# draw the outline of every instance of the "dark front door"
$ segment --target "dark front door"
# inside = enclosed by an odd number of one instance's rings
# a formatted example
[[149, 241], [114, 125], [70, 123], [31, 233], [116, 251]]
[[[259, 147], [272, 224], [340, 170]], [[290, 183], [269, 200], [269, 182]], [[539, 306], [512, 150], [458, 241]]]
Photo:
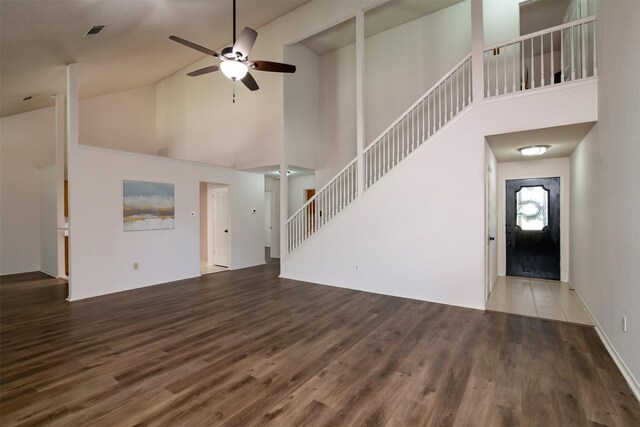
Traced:
[[512, 180], [506, 180], [506, 275], [515, 276], [560, 280], [560, 177], [543, 178]]

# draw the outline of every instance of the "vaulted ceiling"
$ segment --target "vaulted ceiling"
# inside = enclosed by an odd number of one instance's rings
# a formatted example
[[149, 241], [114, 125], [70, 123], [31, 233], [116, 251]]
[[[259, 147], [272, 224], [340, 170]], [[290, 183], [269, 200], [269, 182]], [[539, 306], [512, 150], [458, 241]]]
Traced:
[[[232, 42], [232, 0], [1, 0], [0, 8], [0, 117], [45, 107], [54, 104], [49, 96], [66, 91], [66, 63], [79, 62], [80, 97], [84, 98], [155, 83], [198, 59], [202, 54], [169, 41], [168, 36], [174, 34], [215, 49]], [[247, 26], [258, 28], [311, 0], [238, 0], [238, 31]], [[82, 38], [93, 25], [107, 25], [96, 38]], [[31, 100], [22, 101], [31, 95]]]

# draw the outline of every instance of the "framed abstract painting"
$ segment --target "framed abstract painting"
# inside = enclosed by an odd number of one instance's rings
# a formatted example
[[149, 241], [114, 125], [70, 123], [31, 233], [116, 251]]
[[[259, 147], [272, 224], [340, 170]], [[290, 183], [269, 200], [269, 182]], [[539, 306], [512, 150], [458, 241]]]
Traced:
[[136, 231], [153, 230], [174, 229], [174, 216], [175, 212], [174, 199], [174, 184], [137, 181], [131, 181], [125, 180], [123, 184], [123, 209], [124, 231]]

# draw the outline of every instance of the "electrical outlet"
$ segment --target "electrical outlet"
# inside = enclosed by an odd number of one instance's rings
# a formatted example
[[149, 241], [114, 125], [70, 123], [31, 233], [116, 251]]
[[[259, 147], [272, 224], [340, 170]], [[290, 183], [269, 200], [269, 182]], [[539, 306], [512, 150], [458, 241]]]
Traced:
[[622, 328], [623, 332], [627, 332], [627, 320], [626, 316], [623, 316], [622, 319]]
[[133, 268], [134, 270], [138, 270], [139, 268], [139, 264], [140, 263], [137, 262], [133, 263]]
[[355, 270], [359, 270], [359, 264], [355, 264]]

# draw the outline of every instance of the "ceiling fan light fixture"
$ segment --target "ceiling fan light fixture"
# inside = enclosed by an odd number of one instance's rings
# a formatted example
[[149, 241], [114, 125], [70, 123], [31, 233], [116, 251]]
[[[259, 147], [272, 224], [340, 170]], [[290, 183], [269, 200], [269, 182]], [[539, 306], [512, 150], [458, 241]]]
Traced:
[[522, 155], [527, 156], [536, 156], [544, 154], [550, 147], [551, 146], [545, 145], [533, 145], [535, 146], [530, 146], [519, 148], [518, 150]]
[[225, 76], [233, 80], [239, 80], [243, 79], [246, 75], [248, 71], [248, 67], [244, 63], [236, 61], [230, 60], [228, 61], [223, 61], [220, 65], [220, 69]]

